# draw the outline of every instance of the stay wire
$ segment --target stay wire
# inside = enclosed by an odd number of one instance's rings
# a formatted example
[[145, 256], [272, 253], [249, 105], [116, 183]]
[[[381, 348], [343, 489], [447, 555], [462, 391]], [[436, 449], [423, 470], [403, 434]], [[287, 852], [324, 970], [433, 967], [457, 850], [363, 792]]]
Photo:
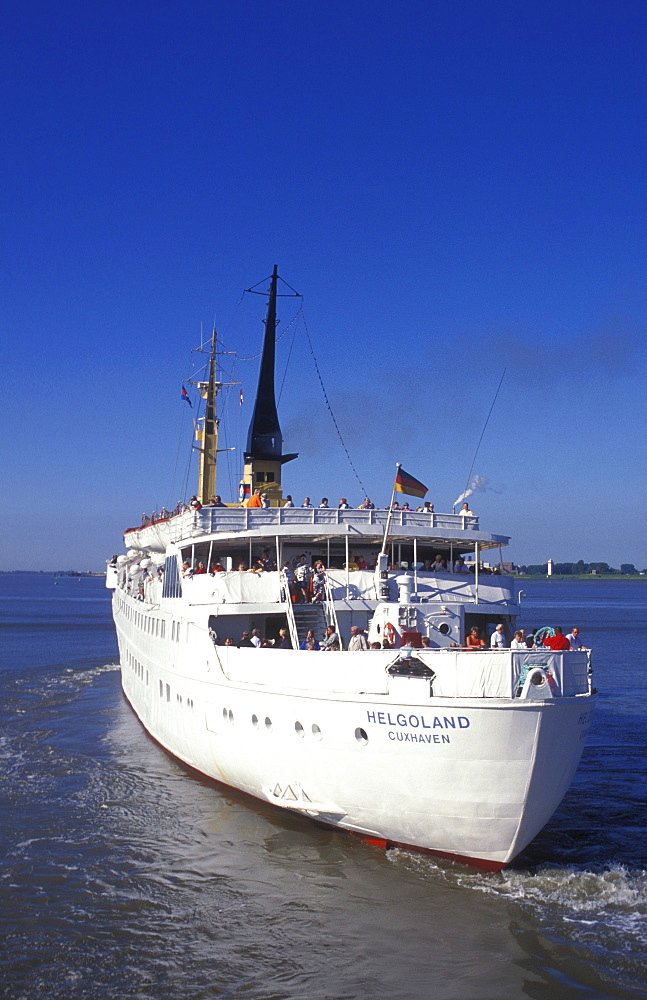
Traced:
[[465, 490], [468, 490], [477, 456], [490, 418], [492, 413], [500, 390], [507, 370], [507, 368], [504, 368], [493, 400], [484, 425], [475, 451], [467, 479]]
[[319, 380], [322, 391], [327, 408], [342, 446], [354, 475], [360, 486], [365, 497], [369, 495], [354, 465], [343, 438], [329, 400], [320, 371], [311, 340], [303, 312], [301, 307], [300, 311], [303, 321], [306, 336], [312, 357], [316, 373]]

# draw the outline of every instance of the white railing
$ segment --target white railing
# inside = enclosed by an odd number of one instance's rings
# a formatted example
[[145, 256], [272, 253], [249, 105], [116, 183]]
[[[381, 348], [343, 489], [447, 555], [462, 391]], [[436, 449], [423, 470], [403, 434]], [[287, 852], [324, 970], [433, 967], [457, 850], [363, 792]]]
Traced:
[[338, 636], [340, 635], [334, 600], [333, 590], [331, 581], [326, 573], [325, 582], [325, 597], [324, 606], [327, 623], [331, 625]]
[[[360, 528], [377, 527], [380, 533], [385, 529], [388, 510], [300, 508], [216, 508], [204, 507], [199, 511], [188, 511], [168, 521], [171, 540], [175, 541], [194, 535], [217, 532], [270, 531], [279, 526], [310, 526], [314, 527], [348, 525]], [[410, 529], [479, 530], [479, 517], [460, 515], [397, 510], [392, 513], [390, 530], [400, 527]]]
[[298, 631], [291, 598], [290, 584], [284, 571], [281, 569], [279, 574], [281, 589], [281, 595], [285, 604], [287, 620], [293, 649], [299, 649], [299, 640]]

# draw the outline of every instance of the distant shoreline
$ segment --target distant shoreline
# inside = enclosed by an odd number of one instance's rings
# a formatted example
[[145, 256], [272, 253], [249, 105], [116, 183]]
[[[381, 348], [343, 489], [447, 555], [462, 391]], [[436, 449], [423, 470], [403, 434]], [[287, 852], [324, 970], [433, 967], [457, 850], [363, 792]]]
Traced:
[[[512, 574], [514, 579], [526, 582], [531, 581], [554, 581], [558, 582], [569, 581], [588, 582], [603, 581], [607, 582], [614, 581], [647, 582], [647, 575], [633, 574], [575, 574], [565, 575], [554, 574], [550, 576], [544, 575]], [[14, 570], [0, 570], [0, 575], [46, 575], [58, 577], [81, 578], [102, 578], [106, 576], [105, 571], [91, 572], [93, 571], [82, 572], [70, 570], [66, 571], [36, 570], [29, 570], [18, 569]]]
[[0, 575], [46, 575], [58, 577], [81, 578], [101, 578], [106, 576], [106, 571], [101, 571], [94, 572], [92, 571], [82, 572], [70, 570], [66, 571], [38, 570], [30, 570], [16, 569], [14, 570], [0, 570]]
[[550, 576], [537, 574], [531, 575], [523, 574], [515, 575], [515, 579], [526, 581], [555, 581], [559, 582], [568, 581], [588, 582], [603, 581], [616, 581], [647, 582], [647, 575], [635, 574], [583, 574], [579, 575], [575, 574], [566, 574], [562, 575], [554, 574]]

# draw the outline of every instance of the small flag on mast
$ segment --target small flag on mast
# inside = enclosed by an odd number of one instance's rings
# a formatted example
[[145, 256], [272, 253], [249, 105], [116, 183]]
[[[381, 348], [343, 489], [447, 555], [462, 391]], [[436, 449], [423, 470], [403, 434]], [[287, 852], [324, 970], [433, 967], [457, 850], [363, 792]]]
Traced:
[[244, 394], [242, 389], [241, 388], [239, 395], [239, 402], [241, 406], [243, 405], [244, 401]]
[[185, 400], [186, 400], [189, 404], [192, 409], [192, 404], [189, 396], [184, 386], [182, 386], [181, 391], [181, 398]]
[[397, 471], [394, 490], [404, 494], [422, 499], [428, 491], [428, 487], [404, 471], [400, 465]]

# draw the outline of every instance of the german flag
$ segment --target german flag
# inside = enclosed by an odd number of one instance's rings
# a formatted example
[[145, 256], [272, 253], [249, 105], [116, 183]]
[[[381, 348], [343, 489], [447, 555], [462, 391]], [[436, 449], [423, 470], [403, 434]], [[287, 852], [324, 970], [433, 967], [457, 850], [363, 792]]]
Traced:
[[422, 499], [428, 491], [428, 487], [423, 484], [412, 476], [407, 473], [400, 466], [396, 476], [394, 489], [399, 492], [404, 494]]

